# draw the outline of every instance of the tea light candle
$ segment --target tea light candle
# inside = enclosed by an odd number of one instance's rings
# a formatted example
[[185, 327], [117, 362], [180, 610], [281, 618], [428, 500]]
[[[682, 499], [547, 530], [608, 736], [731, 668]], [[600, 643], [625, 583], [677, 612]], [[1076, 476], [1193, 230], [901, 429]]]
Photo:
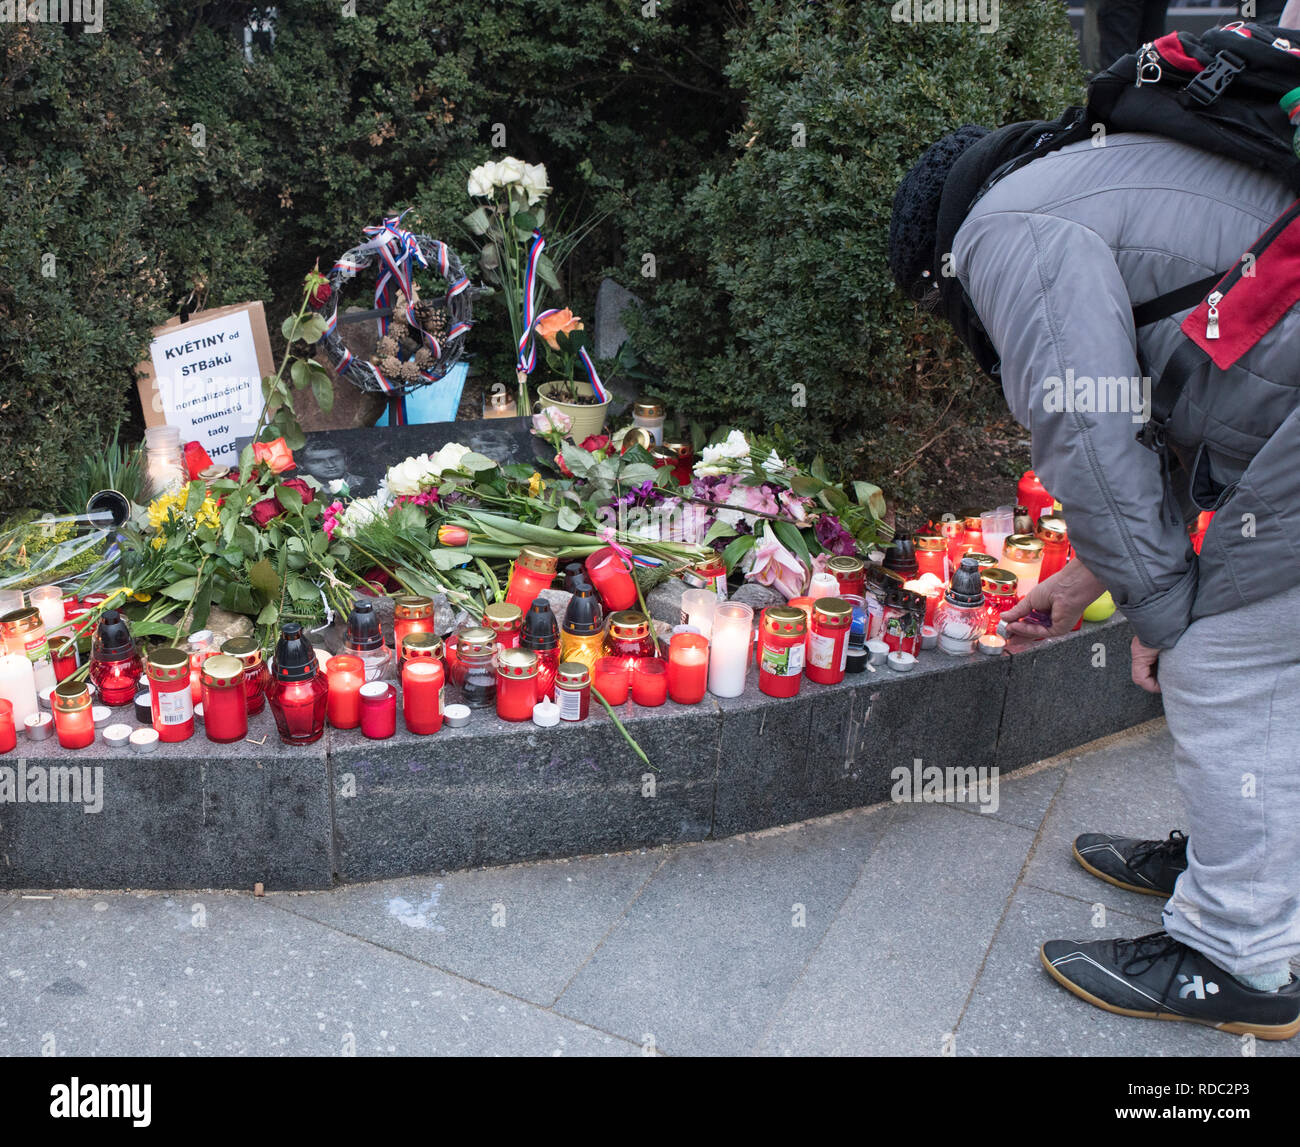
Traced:
[[108, 725], [112, 717], [112, 711], [109, 707], [101, 705], [94, 705], [91, 710], [94, 727], [98, 728], [102, 728]]
[[130, 734], [129, 743], [132, 750], [138, 753], [147, 754], [155, 751], [159, 743], [159, 735], [153, 728], [139, 728]]
[[451, 727], [462, 727], [468, 724], [471, 716], [471, 711], [468, 706], [461, 704], [451, 704], [446, 707], [444, 714], [446, 724]]
[[25, 654], [6, 653], [0, 656], [0, 698], [9, 701], [12, 707], [16, 724], [24, 722], [27, 718], [39, 712], [36, 683], [32, 663]]
[[676, 704], [696, 704], [702, 701], [707, 688], [709, 648], [708, 640], [698, 633], [677, 633], [670, 640], [667, 678], [668, 694]]
[[921, 631], [921, 649], [933, 649], [937, 647], [938, 639], [937, 629], [931, 625], [924, 625]]
[[50, 738], [54, 728], [52, 715], [48, 713], [35, 713], [26, 717], [24, 725], [28, 739], [32, 741], [44, 741]]
[[611, 706], [623, 705], [628, 699], [631, 681], [631, 668], [630, 659], [625, 657], [602, 657], [595, 661], [593, 680], [593, 689]]
[[30, 605], [38, 611], [47, 631], [65, 622], [65, 611], [62, 590], [56, 586], [48, 585], [34, 588], [27, 593]]
[[123, 748], [127, 746], [132, 730], [129, 725], [121, 724], [113, 724], [103, 729], [103, 738], [106, 744], [114, 748]]
[[991, 634], [980, 637], [978, 645], [980, 653], [992, 656], [998, 656], [1003, 652], [1006, 646], [1006, 639], [995, 634]]
[[51, 699], [55, 686], [46, 686], [37, 690], [38, 705], [42, 711], [49, 711], [53, 708]]
[[906, 672], [912, 670], [916, 663], [915, 655], [900, 651], [891, 651], [887, 657], [889, 668], [899, 672]]
[[668, 689], [668, 666], [661, 658], [642, 658], [632, 670], [631, 693], [633, 701], [638, 705], [649, 707], [661, 706], [666, 701]]
[[820, 572], [812, 575], [807, 596], [814, 600], [826, 597], [839, 595], [840, 585], [838, 578], [833, 574], [826, 572]]
[[708, 679], [708, 689], [717, 697], [735, 697], [741, 695], [745, 687], [748, 664], [753, 643], [753, 609], [745, 603], [727, 602], [718, 605], [713, 621]]
[[560, 718], [560, 709], [558, 703], [547, 700], [543, 700], [536, 703], [532, 711], [531, 718], [534, 724], [541, 727], [552, 727], [558, 725]]
[[872, 640], [865, 643], [865, 647], [867, 651], [869, 663], [873, 665], [883, 664], [891, 651], [886, 643], [880, 640]]

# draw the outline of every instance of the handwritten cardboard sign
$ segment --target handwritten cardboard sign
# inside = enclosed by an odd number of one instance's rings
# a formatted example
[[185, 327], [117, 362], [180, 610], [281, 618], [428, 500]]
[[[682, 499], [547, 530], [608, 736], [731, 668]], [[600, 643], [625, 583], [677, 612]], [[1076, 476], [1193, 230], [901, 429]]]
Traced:
[[237, 459], [236, 439], [251, 437], [262, 407], [261, 379], [274, 370], [263, 304], [259, 301], [194, 313], [185, 323], [175, 319], [154, 330], [149, 361], [138, 366], [138, 385], [146, 426], [170, 425], [179, 428], [182, 442], [199, 441], [215, 463], [234, 464]]

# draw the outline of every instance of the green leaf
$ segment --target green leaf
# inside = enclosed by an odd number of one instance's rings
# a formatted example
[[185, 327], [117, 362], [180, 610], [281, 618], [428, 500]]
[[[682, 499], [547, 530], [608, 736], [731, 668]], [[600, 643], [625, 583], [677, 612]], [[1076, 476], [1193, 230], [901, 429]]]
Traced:
[[472, 233], [478, 235], [486, 234], [489, 229], [490, 221], [487, 208], [481, 206], [462, 219], [462, 224]]
[[319, 594], [317, 588], [310, 580], [299, 577], [289, 578], [288, 588], [289, 596], [296, 601], [313, 603], [319, 601]]
[[517, 228], [526, 232], [529, 239], [531, 239], [531, 232], [537, 225], [533, 214], [526, 210], [520, 210], [514, 214], [513, 220], [516, 227]]
[[281, 331], [282, 335], [287, 342], [292, 342], [296, 336], [296, 332], [298, 325], [297, 320], [297, 316], [289, 316], [282, 322]]
[[277, 600], [269, 603], [261, 610], [256, 619], [256, 624], [260, 626], [273, 626], [277, 624], [279, 616], [279, 605]]
[[192, 577], [186, 577], [165, 587], [160, 591], [166, 596], [183, 601], [192, 599], [196, 588], [196, 579]]
[[793, 523], [781, 521], [770, 522], [774, 533], [780, 542], [797, 557], [801, 560], [808, 571], [812, 571], [812, 559], [805, 540], [800, 530]]
[[739, 562], [754, 546], [757, 540], [756, 536], [752, 534], [746, 534], [738, 537], [727, 546], [723, 552], [723, 557], [729, 574]]
[[737, 531], [731, 526], [720, 520], [715, 520], [707, 532], [701, 544], [707, 547], [711, 542], [720, 537], [737, 537]]
[[875, 519], [883, 521], [886, 511], [886, 503], [883, 493], [878, 486], [860, 480], [854, 480], [853, 487], [859, 504], [869, 509]]
[[170, 562], [168, 567], [171, 574], [183, 577], [192, 577], [197, 575], [198, 570], [196, 565], [188, 561], [180, 559], [175, 559]]
[[261, 592], [271, 599], [278, 599], [281, 591], [281, 583], [270, 561], [265, 557], [250, 566], [248, 573], [249, 584], [255, 589]]
[[292, 512], [299, 512], [302, 508], [302, 495], [295, 489], [282, 485], [277, 485], [274, 489], [275, 496], [286, 510]]
[[311, 387], [318, 407], [323, 414], [329, 414], [333, 411], [335, 396], [332, 380], [326, 375], [313, 373], [311, 377]]
[[796, 494], [802, 497], [816, 497], [825, 487], [825, 483], [820, 480], [804, 474], [795, 473], [790, 480], [790, 488]]
[[829, 482], [824, 460], [821, 455], [817, 455], [814, 459], [809, 469], [812, 475], [824, 482]]
[[290, 368], [290, 374], [294, 388], [300, 390], [306, 388], [311, 382], [310, 374], [306, 360], [294, 360]]
[[574, 475], [579, 478], [585, 478], [590, 476], [597, 465], [593, 458], [592, 454], [573, 443], [565, 441], [561, 449], [561, 454], [566, 464]]
[[198, 631], [205, 628], [210, 614], [213, 591], [213, 578], [206, 578], [195, 595], [191, 619], [192, 631]]
[[630, 465], [624, 465], [620, 471], [618, 477], [619, 482], [626, 486], [633, 486], [640, 485], [648, 481], [652, 481], [658, 474], [657, 468], [651, 465], [640, 463], [634, 463]]
[[577, 530], [582, 523], [582, 516], [570, 506], [566, 505], [559, 508], [557, 516], [556, 524], [561, 530], [572, 531]]
[[552, 262], [547, 255], [543, 254], [538, 258], [537, 271], [538, 275], [546, 286], [552, 290], [560, 291], [560, 284]]
[[315, 343], [324, 335], [327, 327], [326, 321], [320, 314], [311, 314], [298, 327], [298, 337], [309, 343]]
[[305, 436], [301, 428], [295, 420], [287, 424], [281, 423], [282, 434], [291, 450], [300, 450], [306, 443]]
[[191, 482], [188, 487], [186, 503], [186, 512], [192, 515], [198, 511], [204, 501], [206, 490], [203, 482]]
[[472, 556], [465, 547], [441, 547], [430, 551], [428, 557], [431, 565], [437, 570], [446, 571], [467, 563], [472, 560]]

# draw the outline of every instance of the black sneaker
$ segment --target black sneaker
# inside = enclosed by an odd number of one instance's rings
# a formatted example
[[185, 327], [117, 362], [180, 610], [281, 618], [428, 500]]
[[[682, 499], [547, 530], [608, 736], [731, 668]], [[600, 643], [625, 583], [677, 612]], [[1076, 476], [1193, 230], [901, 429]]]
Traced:
[[1188, 837], [1182, 832], [1174, 829], [1167, 840], [1146, 841], [1105, 834], [1083, 834], [1076, 838], [1073, 847], [1074, 857], [1085, 870], [1104, 881], [1128, 891], [1167, 898], [1172, 895], [1177, 878], [1187, 867], [1186, 849]]
[[1300, 1032], [1300, 981], [1293, 976], [1289, 984], [1273, 993], [1251, 990], [1199, 953], [1162, 931], [1133, 940], [1050, 941], [1041, 946], [1040, 959], [1050, 975], [1075, 995], [1104, 1010], [1121, 1015], [1199, 1023], [1233, 1034], [1251, 1034], [1266, 1041], [1288, 1039]]

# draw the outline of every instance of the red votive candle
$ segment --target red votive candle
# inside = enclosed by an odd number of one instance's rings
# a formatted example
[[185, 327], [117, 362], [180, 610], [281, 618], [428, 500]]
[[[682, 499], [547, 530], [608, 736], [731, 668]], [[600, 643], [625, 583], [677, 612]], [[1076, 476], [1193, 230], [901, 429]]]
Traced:
[[594, 669], [593, 688], [611, 707], [624, 704], [628, 699], [630, 687], [631, 663], [628, 657], [603, 657], [596, 660]]
[[261, 712], [265, 706], [267, 681], [269, 676], [258, 641], [250, 637], [230, 638], [221, 645], [221, 653], [236, 657], [244, 668], [244, 681], [247, 713], [250, 717]]
[[51, 702], [55, 728], [60, 745], [67, 749], [80, 749], [88, 746], [93, 742], [95, 733], [89, 689], [83, 681], [67, 681], [58, 685], [51, 696]]
[[558, 559], [554, 552], [543, 547], [527, 545], [522, 547], [511, 573], [505, 599], [507, 603], [518, 606], [522, 613], [526, 613], [533, 602], [542, 591], [550, 587], [554, 579]]
[[649, 707], [663, 705], [667, 698], [668, 688], [668, 665], [660, 658], [641, 658], [632, 669], [631, 680], [631, 695], [634, 702], [639, 705]]
[[394, 648], [400, 652], [404, 637], [413, 632], [433, 633], [434, 629], [432, 598], [422, 595], [403, 595], [394, 598]]
[[17, 745], [15, 723], [12, 702], [0, 698], [0, 754], [6, 753], [13, 750]]
[[498, 717], [511, 721], [525, 721], [531, 719], [534, 708], [540, 699], [537, 694], [537, 678], [539, 671], [539, 655], [536, 651], [519, 648], [498, 651], [496, 655], [496, 709]]
[[699, 634], [680, 633], [672, 636], [669, 647], [667, 681], [668, 694], [676, 704], [696, 704], [702, 701], [707, 688], [708, 654], [709, 644], [707, 639]]
[[194, 734], [194, 707], [190, 690], [190, 662], [185, 650], [169, 646], [153, 649], [149, 654], [146, 669], [149, 680], [152, 725], [162, 742], [174, 743], [186, 740]]
[[203, 717], [205, 732], [209, 740], [218, 743], [229, 743], [241, 740], [248, 735], [247, 697], [244, 682], [244, 666], [236, 657], [219, 653], [204, 660], [201, 674]]
[[810, 632], [807, 638], [805, 675], [812, 681], [819, 684], [834, 684], [843, 680], [847, 667], [848, 639], [852, 618], [852, 604], [841, 598], [832, 597], [820, 599], [816, 604]]
[[283, 624], [274, 655], [271, 676], [267, 689], [267, 700], [282, 740], [285, 744], [304, 745], [318, 741], [325, 728], [328, 687], [314, 650], [298, 622]]
[[402, 702], [404, 722], [408, 731], [415, 734], [426, 735], [437, 733], [443, 725], [444, 693], [444, 674], [441, 663], [435, 659], [419, 659], [408, 661], [402, 671]]
[[330, 658], [326, 665], [326, 675], [328, 686], [327, 714], [330, 725], [339, 729], [350, 729], [359, 726], [361, 715], [360, 690], [365, 681], [365, 666], [361, 658], [350, 654], [342, 654]]
[[768, 606], [762, 613], [758, 652], [760, 690], [767, 695], [779, 697], [792, 697], [798, 693], [805, 665], [807, 630], [807, 620], [803, 610], [786, 606]]
[[367, 738], [384, 739], [392, 737], [396, 731], [396, 690], [391, 684], [384, 682], [369, 682], [359, 689], [360, 709], [360, 730]]
[[630, 563], [624, 556], [611, 547], [604, 547], [590, 555], [586, 560], [586, 567], [594, 588], [600, 596], [607, 610], [613, 611], [630, 609], [637, 604], [636, 584], [632, 576]]

